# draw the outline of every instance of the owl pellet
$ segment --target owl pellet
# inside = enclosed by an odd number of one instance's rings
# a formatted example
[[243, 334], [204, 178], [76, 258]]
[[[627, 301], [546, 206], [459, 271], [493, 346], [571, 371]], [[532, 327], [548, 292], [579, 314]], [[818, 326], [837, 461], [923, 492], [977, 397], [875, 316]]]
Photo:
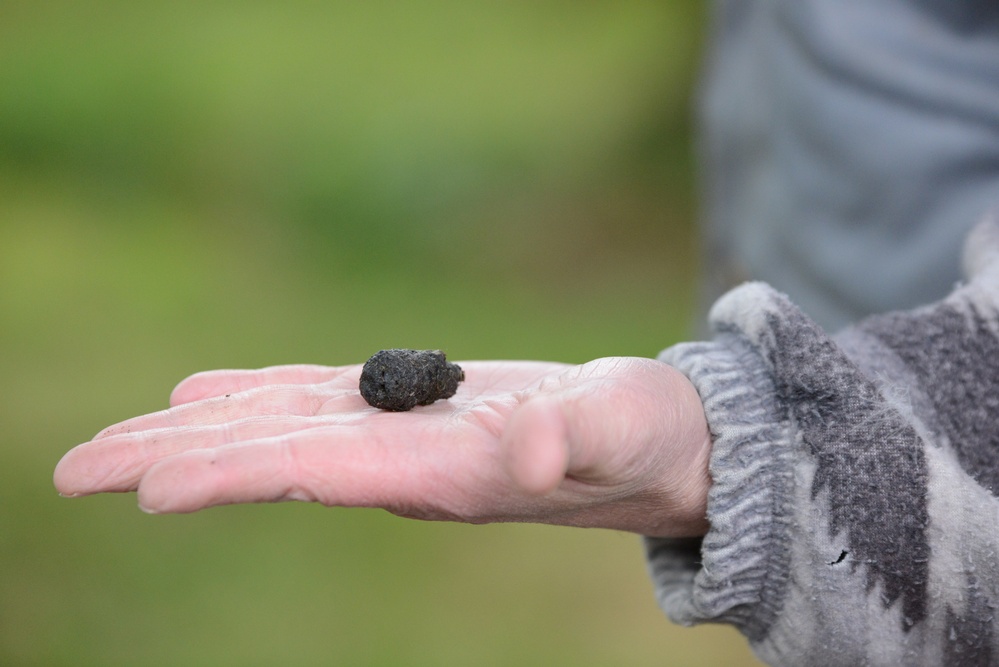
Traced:
[[361, 395], [371, 406], [390, 411], [407, 411], [418, 405], [428, 405], [440, 399], [447, 399], [455, 394], [459, 383], [464, 380], [464, 371], [456, 364], [447, 362], [444, 352], [437, 350], [389, 349], [377, 352], [363, 365], [359, 386]]

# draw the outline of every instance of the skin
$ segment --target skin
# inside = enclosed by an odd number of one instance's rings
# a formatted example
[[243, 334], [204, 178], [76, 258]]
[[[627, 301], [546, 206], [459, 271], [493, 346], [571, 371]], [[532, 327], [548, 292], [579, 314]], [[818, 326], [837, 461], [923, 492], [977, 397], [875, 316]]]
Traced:
[[151, 513], [184, 513], [224, 504], [299, 500], [334, 506], [380, 507], [404, 517], [477, 523], [516, 521], [617, 529], [652, 536], [692, 536], [705, 534], [710, 437], [698, 395], [685, 377], [659, 361], [636, 358], [603, 358], [578, 366], [537, 362], [460, 362], [467, 376], [454, 397], [407, 413], [388, 413], [368, 406], [358, 393], [359, 367], [285, 366], [249, 371], [215, 371], [196, 374], [180, 383], [172, 393], [169, 409], [120, 422], [68, 452], [55, 468], [54, 485], [65, 496], [137, 491], [140, 508]]

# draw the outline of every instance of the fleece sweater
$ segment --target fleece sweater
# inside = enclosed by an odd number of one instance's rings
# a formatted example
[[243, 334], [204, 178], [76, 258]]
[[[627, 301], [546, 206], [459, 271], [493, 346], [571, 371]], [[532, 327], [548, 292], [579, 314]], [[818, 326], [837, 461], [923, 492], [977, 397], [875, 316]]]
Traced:
[[711, 310], [712, 341], [673, 346], [659, 357], [688, 375], [700, 394], [713, 437], [708, 515], [711, 528], [703, 540], [646, 539], [647, 554], [660, 605], [680, 624], [731, 623], [747, 637], [758, 657], [772, 665], [802, 666], [999, 665], [999, 231], [999, 215], [977, 226], [965, 248], [966, 281], [940, 302], [913, 310], [872, 316], [832, 337], [782, 294], [763, 283], [748, 283], [726, 294]]

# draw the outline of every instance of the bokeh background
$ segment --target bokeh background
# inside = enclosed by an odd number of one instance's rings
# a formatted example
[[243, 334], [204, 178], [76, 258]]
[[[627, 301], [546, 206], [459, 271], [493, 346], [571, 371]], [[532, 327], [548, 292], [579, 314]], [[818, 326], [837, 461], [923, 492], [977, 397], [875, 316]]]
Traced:
[[580, 362], [607, 355], [652, 356], [690, 331], [696, 267], [693, 238], [694, 192], [690, 108], [708, 9], [699, 1], [326, 3], [4, 2], [0, 10], [0, 665], [756, 665], [738, 634], [725, 628], [678, 629], [655, 606], [637, 537], [610, 532], [517, 525], [475, 527], [411, 522], [374, 510], [342, 510], [299, 504], [217, 508], [189, 516], [145, 516], [130, 495], [61, 500], [51, 486], [51, 470], [63, 452], [115, 421], [163, 408], [174, 383], [200, 369], [294, 363], [355, 364], [382, 347], [443, 347], [451, 358], [525, 358]]

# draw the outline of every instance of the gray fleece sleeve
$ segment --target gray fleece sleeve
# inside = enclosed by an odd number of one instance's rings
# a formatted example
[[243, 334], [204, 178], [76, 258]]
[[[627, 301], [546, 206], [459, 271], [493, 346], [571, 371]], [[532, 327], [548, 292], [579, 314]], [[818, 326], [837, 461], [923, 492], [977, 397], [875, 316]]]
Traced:
[[650, 569], [661, 606], [678, 623], [724, 622], [737, 626], [760, 658], [773, 665], [999, 665], [999, 338], [999, 221], [991, 218], [977, 228], [968, 242], [965, 263], [971, 280], [941, 302], [917, 310], [871, 317], [833, 339], [783, 296], [762, 283], [750, 283], [728, 293], [712, 308], [713, 341], [677, 345], [660, 356], [685, 373], [699, 390], [714, 439], [708, 512], [711, 528], [703, 540], [646, 539]]

